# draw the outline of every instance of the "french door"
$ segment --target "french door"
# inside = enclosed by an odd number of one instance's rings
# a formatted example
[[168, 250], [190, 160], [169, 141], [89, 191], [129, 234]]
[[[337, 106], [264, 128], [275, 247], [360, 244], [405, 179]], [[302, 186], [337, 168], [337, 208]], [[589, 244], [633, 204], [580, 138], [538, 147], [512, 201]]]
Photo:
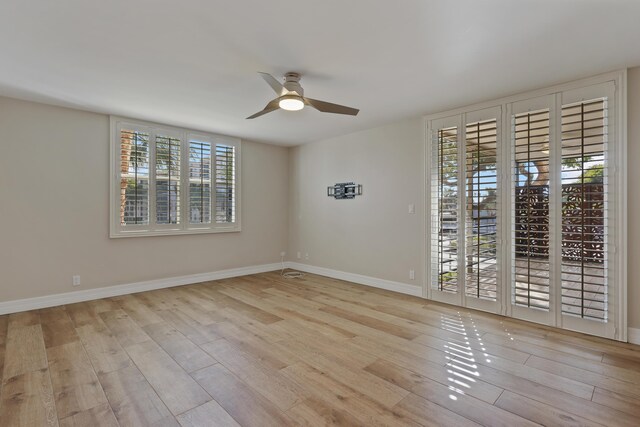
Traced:
[[429, 297], [434, 300], [506, 315], [521, 319], [611, 338], [616, 338], [615, 324], [620, 304], [615, 240], [620, 231], [616, 228], [617, 212], [616, 188], [620, 185], [616, 170], [616, 151], [613, 121], [615, 86], [613, 81], [503, 104], [497, 107], [467, 112], [429, 121], [429, 181], [430, 185], [429, 258]]
[[431, 229], [434, 237], [431, 242], [432, 262], [431, 266], [432, 298], [440, 301], [493, 312], [499, 312], [502, 293], [500, 275], [501, 237], [499, 209], [501, 205], [500, 182], [500, 154], [501, 108], [490, 108], [434, 121], [431, 134], [432, 154], [431, 182], [432, 205]]

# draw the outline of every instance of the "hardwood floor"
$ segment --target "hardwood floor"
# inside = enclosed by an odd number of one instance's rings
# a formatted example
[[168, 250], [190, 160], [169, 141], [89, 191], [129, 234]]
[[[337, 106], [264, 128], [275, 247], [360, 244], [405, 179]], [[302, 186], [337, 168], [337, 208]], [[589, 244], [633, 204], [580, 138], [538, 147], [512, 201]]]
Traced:
[[309, 274], [302, 279], [284, 279], [274, 272], [87, 302], [0, 317], [0, 426], [285, 426], [289, 425], [410, 426], [525, 426], [529, 425], [640, 426], [640, 347], [560, 331]]

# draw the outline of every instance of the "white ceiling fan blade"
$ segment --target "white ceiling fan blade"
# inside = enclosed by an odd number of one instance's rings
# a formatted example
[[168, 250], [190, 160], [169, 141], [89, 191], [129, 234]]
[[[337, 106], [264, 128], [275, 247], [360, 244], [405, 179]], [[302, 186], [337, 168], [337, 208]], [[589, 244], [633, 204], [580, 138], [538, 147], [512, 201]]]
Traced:
[[305, 103], [315, 108], [319, 111], [323, 112], [341, 114], [356, 116], [360, 110], [354, 108], [313, 99], [309, 98], [304, 98]]
[[264, 109], [246, 118], [247, 119], [253, 119], [276, 110], [280, 108], [279, 107], [278, 99], [274, 99], [267, 104]]
[[267, 73], [262, 72], [258, 72], [262, 77], [276, 93], [279, 97], [280, 96], [284, 95], [287, 91], [287, 89], [276, 79], [271, 75]]

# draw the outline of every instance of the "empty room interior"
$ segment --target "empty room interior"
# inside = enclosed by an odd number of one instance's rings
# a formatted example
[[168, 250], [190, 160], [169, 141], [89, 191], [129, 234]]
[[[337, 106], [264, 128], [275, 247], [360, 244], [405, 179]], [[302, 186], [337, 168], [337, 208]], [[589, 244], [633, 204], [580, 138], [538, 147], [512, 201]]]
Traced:
[[3, 0], [0, 7], [0, 427], [75, 426], [640, 426], [640, 211], [640, 119], [640, 2], [633, 0], [497, 0], [155, 1]]

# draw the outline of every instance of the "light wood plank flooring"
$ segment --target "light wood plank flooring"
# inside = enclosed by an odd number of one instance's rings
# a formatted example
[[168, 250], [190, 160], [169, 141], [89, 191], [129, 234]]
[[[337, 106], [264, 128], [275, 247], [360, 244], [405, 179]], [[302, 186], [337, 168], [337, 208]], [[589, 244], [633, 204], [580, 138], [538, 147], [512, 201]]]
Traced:
[[275, 272], [110, 298], [0, 317], [0, 426], [279, 426], [296, 425], [403, 426], [436, 425], [451, 426], [603, 425], [640, 426], [640, 347], [565, 332], [309, 274], [302, 279], [286, 280]]

